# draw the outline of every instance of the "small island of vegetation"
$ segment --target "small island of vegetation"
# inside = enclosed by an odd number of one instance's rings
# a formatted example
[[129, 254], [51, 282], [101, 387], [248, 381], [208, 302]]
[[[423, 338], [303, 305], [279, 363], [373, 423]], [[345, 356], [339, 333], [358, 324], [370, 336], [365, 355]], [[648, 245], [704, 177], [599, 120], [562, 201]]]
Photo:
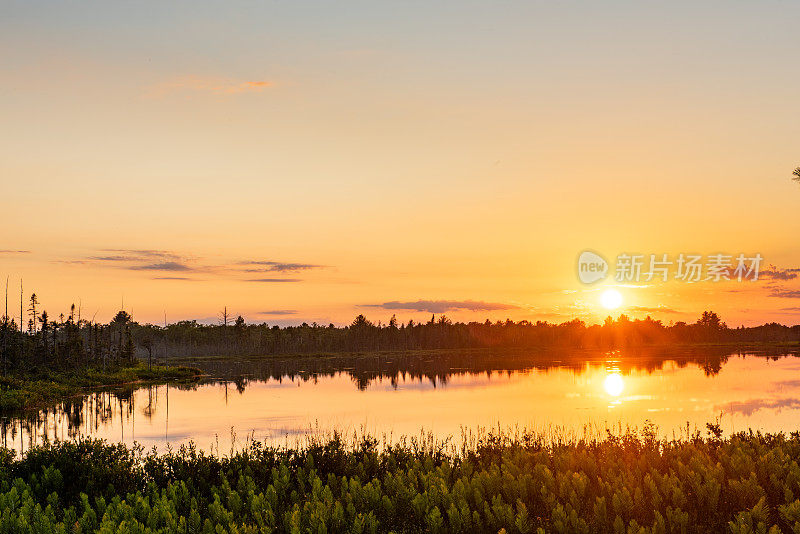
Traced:
[[124, 311], [119, 312], [107, 326], [80, 320], [76, 315], [74, 304], [68, 316], [61, 316], [59, 320], [50, 320], [45, 310], [39, 315], [36, 311], [37, 299], [34, 293], [30, 298], [31, 314], [27, 332], [18, 329], [14, 320], [5, 315], [0, 321], [0, 342], [2, 375], [0, 379], [0, 414], [44, 408], [65, 398], [81, 394], [90, 389], [140, 383], [154, 383], [170, 381], [197, 381], [201, 376], [201, 371], [192, 367], [153, 365], [152, 358], [145, 363], [136, 356], [136, 347], [131, 334], [131, 317]]
[[83, 394], [88, 390], [136, 384], [160, 383], [169, 381], [192, 382], [200, 379], [201, 371], [192, 367], [178, 366], [148, 366], [140, 362], [126, 362], [105, 367], [85, 367], [73, 370], [59, 369], [33, 369], [23, 373], [0, 377], [0, 413], [17, 412], [47, 407], [65, 398]]

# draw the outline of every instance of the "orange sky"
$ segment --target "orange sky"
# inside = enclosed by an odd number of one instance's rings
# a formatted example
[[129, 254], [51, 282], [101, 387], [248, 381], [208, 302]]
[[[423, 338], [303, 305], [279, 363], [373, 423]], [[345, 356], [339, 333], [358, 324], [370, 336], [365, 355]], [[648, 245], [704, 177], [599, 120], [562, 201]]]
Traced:
[[0, 171], [3, 198], [0, 273], [10, 275], [11, 301], [17, 301], [20, 275], [53, 316], [80, 300], [84, 314], [106, 322], [122, 303], [141, 321], [214, 318], [223, 305], [251, 321], [344, 323], [360, 312], [376, 320], [425, 318], [438, 309], [457, 319], [602, 320], [597, 287], [586, 288], [575, 278], [575, 257], [586, 248], [599, 251], [612, 261], [618, 253], [761, 253], [779, 276], [753, 283], [658, 284], [622, 289], [625, 313], [670, 321], [694, 320], [701, 310], [713, 307], [732, 325], [800, 321], [800, 294], [798, 249], [800, 188], [789, 176], [799, 164], [800, 118], [797, 5], [773, 1], [749, 5], [674, 3], [660, 7], [636, 3], [532, 5], [351, 3], [220, 7], [196, 1], [151, 7], [99, 5], [83, 12], [71, 6], [6, 5], [0, 18]]

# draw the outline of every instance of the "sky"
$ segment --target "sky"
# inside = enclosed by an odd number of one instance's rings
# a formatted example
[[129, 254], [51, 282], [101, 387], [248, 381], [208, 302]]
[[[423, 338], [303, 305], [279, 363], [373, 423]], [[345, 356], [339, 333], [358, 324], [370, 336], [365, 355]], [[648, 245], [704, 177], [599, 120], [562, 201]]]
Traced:
[[[83, 317], [107, 322], [122, 306], [141, 322], [216, 321], [223, 307], [251, 322], [345, 324], [360, 312], [375, 321], [422, 319], [443, 313], [456, 320], [602, 321], [606, 315], [652, 316], [665, 322], [694, 321], [705, 308], [717, 311], [728, 324], [800, 323], [799, 185], [790, 176], [800, 164], [800, 73], [798, 69], [800, 4], [786, 1], [736, 2], [288, 2], [37, 3], [5, 1], [0, 6], [0, 274], [8, 276], [11, 315], [18, 315], [20, 277], [26, 301], [33, 290], [52, 317], [79, 303]], [[597, 251], [613, 265], [620, 254], [762, 255], [765, 275], [756, 281], [636, 282], [608, 279], [587, 287], [576, 276], [576, 260], [583, 250]], [[603, 309], [600, 296], [611, 286], [622, 294], [622, 307]]]

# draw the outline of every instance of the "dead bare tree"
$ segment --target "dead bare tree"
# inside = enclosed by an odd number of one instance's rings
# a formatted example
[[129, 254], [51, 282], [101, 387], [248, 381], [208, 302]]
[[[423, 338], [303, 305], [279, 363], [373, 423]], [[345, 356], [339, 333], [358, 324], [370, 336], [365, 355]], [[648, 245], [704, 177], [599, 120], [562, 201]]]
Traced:
[[6, 372], [8, 356], [8, 348], [7, 343], [8, 331], [10, 327], [10, 323], [8, 315], [8, 289], [9, 277], [7, 276], [5, 288], [5, 306], [3, 320], [3, 376], [5, 376]]

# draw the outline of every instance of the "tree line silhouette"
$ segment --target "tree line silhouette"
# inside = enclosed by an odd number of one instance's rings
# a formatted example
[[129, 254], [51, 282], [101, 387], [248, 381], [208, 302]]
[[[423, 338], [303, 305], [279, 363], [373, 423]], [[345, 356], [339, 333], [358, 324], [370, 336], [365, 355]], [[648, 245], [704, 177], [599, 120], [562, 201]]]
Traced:
[[520, 321], [453, 322], [446, 315], [434, 316], [427, 322], [398, 323], [394, 315], [388, 324], [374, 323], [360, 314], [347, 326], [308, 324], [287, 327], [271, 326], [264, 323], [248, 325], [240, 316], [232, 326], [218, 325], [203, 325], [193, 321], [182, 321], [163, 328], [151, 325], [132, 325], [134, 339], [145, 338], [149, 346], [161, 355], [253, 355], [311, 353], [507, 347], [528, 348], [591, 348], [608, 349], [672, 343], [800, 342], [800, 325], [790, 327], [774, 323], [753, 327], [728, 328], [716, 313], [707, 311], [694, 323], [677, 322], [669, 326], [651, 318], [635, 319], [622, 315], [615, 319], [609, 317], [601, 325], [589, 325], [578, 319], [560, 323]]
[[38, 298], [34, 292], [29, 300], [27, 328], [21, 327], [19, 323], [6, 312], [0, 319], [0, 366], [4, 375], [10, 371], [21, 370], [34, 370], [40, 366], [47, 368], [114, 367], [134, 362], [138, 350], [145, 346], [144, 339], [134, 340], [132, 327], [136, 324], [127, 312], [121, 311], [107, 324], [80, 319], [74, 303], [66, 316], [62, 313], [56, 318], [51, 318], [46, 311], [37, 312]]
[[108, 367], [132, 363], [137, 359], [202, 356], [295, 354], [432, 349], [499, 348], [585, 348], [610, 349], [664, 344], [711, 343], [800, 342], [800, 325], [789, 327], [774, 322], [755, 327], [729, 328], [715, 312], [705, 311], [695, 323], [678, 322], [668, 325], [652, 318], [632, 319], [622, 314], [616, 319], [609, 317], [601, 324], [588, 325], [579, 318], [560, 323], [520, 321], [453, 322], [446, 315], [434, 316], [427, 322], [399, 323], [394, 315], [387, 324], [375, 323], [359, 314], [350, 325], [340, 327], [313, 323], [282, 327], [264, 323], [248, 325], [240, 315], [231, 325], [227, 319], [217, 325], [202, 324], [195, 321], [181, 321], [163, 326], [137, 323], [125, 310], [119, 311], [107, 325], [81, 318], [73, 304], [68, 314], [52, 319], [45, 310], [39, 311], [39, 299], [33, 293], [29, 299], [27, 328], [23, 328], [6, 312], [0, 320], [0, 362], [3, 372], [34, 369], [38, 367], [53, 368]]

